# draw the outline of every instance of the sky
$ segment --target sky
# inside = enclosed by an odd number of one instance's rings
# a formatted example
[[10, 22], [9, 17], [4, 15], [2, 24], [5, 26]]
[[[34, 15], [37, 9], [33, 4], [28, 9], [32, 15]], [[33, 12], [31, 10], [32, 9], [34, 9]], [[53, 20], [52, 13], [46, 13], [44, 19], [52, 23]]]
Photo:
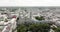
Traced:
[[27, 6], [60, 6], [60, 0], [0, 0], [0, 7], [9, 6], [18, 6], [22, 7]]

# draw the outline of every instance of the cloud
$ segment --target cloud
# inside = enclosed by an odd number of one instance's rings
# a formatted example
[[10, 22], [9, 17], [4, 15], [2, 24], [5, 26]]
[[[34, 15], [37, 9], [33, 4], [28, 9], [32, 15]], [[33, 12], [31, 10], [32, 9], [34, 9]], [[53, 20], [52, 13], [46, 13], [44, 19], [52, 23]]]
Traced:
[[60, 0], [0, 0], [0, 6], [60, 6]]

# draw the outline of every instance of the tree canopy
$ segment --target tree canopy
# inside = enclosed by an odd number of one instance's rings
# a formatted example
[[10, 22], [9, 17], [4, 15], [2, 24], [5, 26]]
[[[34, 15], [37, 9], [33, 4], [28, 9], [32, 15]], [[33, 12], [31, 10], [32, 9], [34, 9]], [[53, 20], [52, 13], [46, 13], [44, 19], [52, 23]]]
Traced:
[[41, 24], [28, 24], [28, 26], [23, 24], [19, 26], [18, 25], [17, 32], [29, 32], [27, 31], [36, 32], [48, 32], [50, 28], [50, 25], [49, 24], [45, 24], [39, 23]]
[[46, 19], [42, 16], [38, 17], [40, 16], [36, 16], [35, 19], [38, 20], [44, 20]]

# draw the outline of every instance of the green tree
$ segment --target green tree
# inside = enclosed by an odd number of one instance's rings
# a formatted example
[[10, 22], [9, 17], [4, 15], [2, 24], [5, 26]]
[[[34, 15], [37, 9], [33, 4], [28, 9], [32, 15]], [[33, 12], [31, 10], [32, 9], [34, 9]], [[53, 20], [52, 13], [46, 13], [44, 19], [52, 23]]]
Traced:
[[48, 32], [50, 28], [50, 25], [45, 23], [46, 24], [39, 23], [41, 24], [27, 24], [30, 26], [26, 26], [26, 23], [25, 25], [23, 24], [19, 26], [18, 27], [17, 32], [25, 32], [29, 31], [36, 32]]
[[35, 32], [40, 32], [38, 31], [43, 32], [48, 32], [50, 28], [51, 27], [47, 24], [33, 24], [29, 26], [29, 30]]
[[56, 32], [60, 32], [60, 27], [58, 27], [56, 28], [52, 29]]
[[21, 25], [17, 28], [17, 32], [26, 32], [27, 28], [25, 25]]
[[35, 19], [40, 20], [44, 20], [46, 19], [42, 16], [38, 17], [40, 16], [36, 16]]

